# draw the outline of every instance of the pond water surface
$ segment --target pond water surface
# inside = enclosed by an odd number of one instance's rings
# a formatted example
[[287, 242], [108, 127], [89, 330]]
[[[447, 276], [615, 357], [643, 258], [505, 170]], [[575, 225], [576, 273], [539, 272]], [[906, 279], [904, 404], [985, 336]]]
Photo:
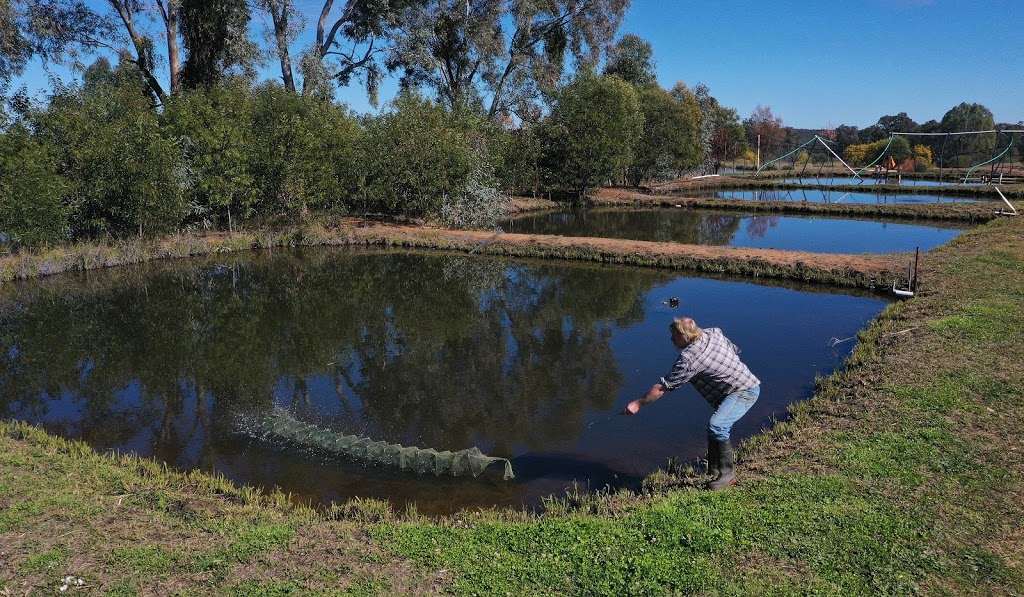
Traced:
[[639, 209], [614, 208], [530, 213], [501, 223], [502, 229], [507, 232], [569, 236], [618, 238], [647, 241], [757, 248], [765, 248], [834, 253], [885, 253], [932, 249], [951, 240], [964, 229], [964, 225], [929, 222], [925, 224], [907, 224], [906, 220], [896, 221], [863, 220], [767, 215], [744, 215], [733, 212], [671, 208]]
[[732, 190], [702, 191], [686, 191], [684, 195], [688, 197], [772, 201], [788, 201], [826, 203], [889, 204], [959, 203], [980, 201], [976, 199], [928, 194], [890, 194], [866, 192], [855, 192], [825, 189], [766, 189], [744, 190]]
[[836, 185], [851, 185], [862, 184], [866, 185], [881, 184], [899, 184], [903, 186], [943, 187], [964, 185], [975, 186], [983, 183], [977, 182], [965, 183], [961, 181], [941, 181], [912, 178], [899, 178], [893, 174], [886, 178], [875, 178], [867, 175], [862, 178], [848, 177], [810, 177], [781, 179], [777, 182], [795, 184]]
[[[479, 507], [531, 508], [576, 482], [582, 489], [633, 485], [672, 457], [689, 462], [706, 452], [705, 428], [711, 409], [690, 386], [671, 393], [633, 418], [615, 414], [668, 371], [677, 354], [666, 329], [673, 316], [690, 315], [707, 327], [721, 327], [762, 382], [761, 400], [733, 429], [738, 440], [785, 418], [786, 405], [811, 395], [815, 374], [831, 372], [848, 354], [855, 334], [887, 304], [877, 298], [681, 276], [650, 270], [504, 260], [448, 254], [386, 253], [310, 249], [128, 267], [5, 285], [0, 292], [0, 417], [26, 420], [61, 436], [83, 439], [98, 450], [154, 457], [175, 467], [219, 472], [238, 483], [290, 491], [300, 499], [325, 504], [358, 496], [386, 499], [398, 508], [414, 502], [421, 513], [434, 514]], [[405, 445], [454, 451], [477, 445], [484, 453], [511, 458], [517, 478], [505, 482], [497, 465], [475, 478], [423, 476], [361, 464], [263, 436], [257, 423], [276, 408], [287, 408], [296, 418], [337, 431]]]

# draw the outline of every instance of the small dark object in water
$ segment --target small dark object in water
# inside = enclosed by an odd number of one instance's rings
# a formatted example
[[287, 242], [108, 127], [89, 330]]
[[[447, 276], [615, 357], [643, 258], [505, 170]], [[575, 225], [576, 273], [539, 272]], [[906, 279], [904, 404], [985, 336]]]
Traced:
[[676, 297], [670, 297], [669, 302], [669, 306], [672, 307], [677, 307], [679, 304], [679, 299]]

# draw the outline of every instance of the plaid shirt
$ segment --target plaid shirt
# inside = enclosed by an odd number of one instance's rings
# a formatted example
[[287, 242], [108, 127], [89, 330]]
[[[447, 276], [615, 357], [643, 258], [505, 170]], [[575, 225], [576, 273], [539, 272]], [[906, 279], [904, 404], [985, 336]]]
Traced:
[[702, 396], [716, 408], [727, 394], [756, 387], [761, 383], [740, 360], [738, 356], [739, 349], [725, 337], [719, 328], [703, 329], [699, 338], [682, 349], [679, 357], [668, 374], [660, 380], [667, 390], [674, 390], [689, 381]]

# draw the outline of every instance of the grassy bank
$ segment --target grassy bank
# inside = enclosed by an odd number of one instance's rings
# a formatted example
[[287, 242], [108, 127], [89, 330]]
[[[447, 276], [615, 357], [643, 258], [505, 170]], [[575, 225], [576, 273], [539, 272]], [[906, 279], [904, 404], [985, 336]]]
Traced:
[[[829, 203], [808, 201], [727, 199], [703, 197], [686, 197], [688, 189], [682, 189], [670, 194], [642, 193], [638, 191], [625, 189], [606, 189], [594, 195], [591, 205], [610, 206], [653, 206], [669, 208], [691, 208], [725, 210], [749, 213], [780, 215], [814, 215], [838, 217], [903, 219], [910, 221], [940, 221], [982, 223], [1000, 217], [996, 212], [1007, 207], [1001, 200], [980, 202], [906, 204], [902, 203]], [[525, 203], [528, 209], [550, 208], [558, 204], [535, 200]]]
[[769, 251], [605, 239], [536, 236], [384, 225], [363, 221], [349, 220], [337, 225], [316, 224], [282, 230], [196, 236], [180, 235], [156, 241], [124, 241], [113, 244], [86, 244], [0, 257], [0, 283], [74, 271], [82, 271], [174, 258], [262, 249], [302, 246], [376, 246], [446, 250], [515, 257], [568, 259], [604, 263], [645, 266], [710, 273], [776, 278], [857, 288], [886, 287], [904, 271], [907, 257], [899, 254], [875, 256], [844, 256], [786, 251]]
[[[862, 173], [863, 183], [840, 185], [812, 183], [817, 178], [852, 178], [850, 170], [834, 170], [818, 173], [810, 170], [805, 172], [798, 170], [763, 171], [758, 175], [751, 171], [744, 174], [673, 181], [656, 185], [656, 190], [660, 193], [681, 191], [687, 189], [808, 189], [890, 194], [916, 194], [954, 196], [999, 200], [999, 196], [992, 186], [979, 184], [961, 184], [963, 179], [945, 172], [943, 177], [945, 184], [940, 186], [914, 184], [915, 181], [935, 181], [939, 175], [937, 171], [921, 173], [911, 172], [901, 174], [902, 183], [897, 182], [897, 176], [891, 174], [886, 180], [892, 182], [880, 182], [869, 172]], [[997, 185], [1002, 193], [1011, 199], [1024, 197], [1024, 183], [1020, 183], [1020, 177], [1007, 177], [1006, 182]], [[801, 179], [798, 183], [782, 182], [794, 178]]]
[[684, 465], [653, 473], [641, 494], [566, 495], [541, 516], [495, 512], [466, 514], [436, 521], [391, 511], [375, 501], [356, 502], [321, 515], [289, 504], [286, 496], [265, 496], [201, 474], [178, 474], [147, 461], [96, 454], [80, 443], [62, 441], [20, 424], [0, 423], [0, 591], [15, 593], [53, 591], [68, 583], [69, 591], [121, 594], [264, 594], [315, 593], [392, 594], [664, 594], [668, 593], [1019, 594], [1024, 582], [1024, 538], [1019, 523], [1024, 495], [1024, 374], [1019, 365], [1024, 325], [1024, 220], [1005, 218], [974, 229], [928, 255], [928, 284], [913, 300], [891, 306], [863, 332], [843, 372], [821, 380], [814, 398], [793, 408], [789, 419], [741, 446], [740, 486], [714, 494], [696, 489], [700, 476]]

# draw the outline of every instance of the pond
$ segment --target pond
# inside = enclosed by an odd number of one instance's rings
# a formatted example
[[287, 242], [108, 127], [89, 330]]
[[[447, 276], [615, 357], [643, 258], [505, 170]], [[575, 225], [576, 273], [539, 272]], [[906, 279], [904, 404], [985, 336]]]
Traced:
[[[504, 260], [460, 255], [308, 249], [144, 265], [5, 285], [0, 291], [0, 417], [30, 421], [57, 435], [85, 440], [97, 450], [153, 457], [177, 468], [218, 472], [238, 483], [290, 491], [300, 500], [326, 504], [356, 497], [387, 499], [398, 509], [412, 503], [424, 514], [450, 513], [464, 507], [532, 508], [576, 482], [584, 489], [634, 485], [672, 457], [689, 462], [704, 454], [709, 406], [687, 385], [631, 418], [615, 414], [668, 371], [677, 354], [666, 329], [673, 316], [689, 315], [707, 327], [721, 327], [762, 382], [761, 400], [734, 428], [734, 438], [749, 436], [785, 417], [786, 405], [811, 396], [815, 375], [833, 371], [852, 349], [854, 335], [887, 304], [878, 298], [692, 277], [636, 268]], [[331, 430], [409, 446], [452, 451], [477, 446], [486, 454], [511, 458], [516, 478], [507, 482], [493, 465], [478, 477], [423, 476], [353, 461], [264, 435], [259, 422], [278, 409], [287, 409], [295, 418]]]
[[734, 212], [675, 208], [633, 209], [600, 208], [571, 211], [550, 211], [531, 213], [501, 222], [502, 229], [507, 232], [569, 236], [603, 237], [677, 243], [851, 254], [905, 252], [917, 249], [928, 250], [953, 240], [967, 225], [929, 222], [925, 224], [909, 224], [904, 221], [890, 221], [738, 214]]
[[834, 185], [852, 185], [897, 184], [905, 186], [943, 187], [965, 185], [970, 186], [984, 184], [980, 182], [946, 181], [941, 181], [911, 178], [900, 178], [895, 175], [891, 175], [887, 178], [882, 177], [876, 178], [872, 176], [866, 175], [862, 178], [848, 177], [817, 177], [811, 176], [781, 179], [776, 182], [793, 184]]
[[750, 190], [686, 191], [686, 197], [772, 201], [787, 201], [829, 203], [887, 204], [959, 203], [980, 201], [976, 199], [926, 194], [891, 194], [868, 192], [855, 192], [825, 189], [758, 189]]

